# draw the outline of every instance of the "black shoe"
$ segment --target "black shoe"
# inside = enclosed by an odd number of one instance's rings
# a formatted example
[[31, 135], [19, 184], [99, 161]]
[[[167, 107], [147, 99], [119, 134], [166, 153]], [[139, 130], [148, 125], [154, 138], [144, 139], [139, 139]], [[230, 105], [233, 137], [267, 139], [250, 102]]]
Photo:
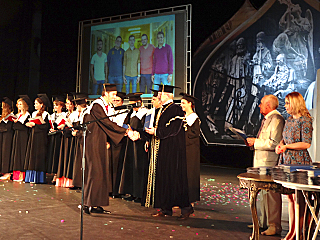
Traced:
[[88, 214], [90, 214], [90, 210], [88, 206], [83, 206], [83, 213]]
[[136, 198], [132, 196], [130, 196], [128, 197], [123, 198], [124, 200], [128, 201], [132, 201]]
[[111, 212], [103, 209], [103, 208], [99, 206], [97, 207], [92, 207], [91, 209], [91, 213], [106, 214], [111, 214]]
[[80, 187], [73, 186], [73, 187], [68, 188], [71, 190], [80, 190], [82, 188]]
[[168, 217], [172, 215], [168, 215], [162, 212], [163, 211], [159, 211], [153, 214], [150, 215], [153, 217]]
[[189, 218], [190, 214], [192, 214], [194, 211], [193, 207], [190, 211], [182, 215], [182, 214], [176, 219], [179, 221], [187, 220]]

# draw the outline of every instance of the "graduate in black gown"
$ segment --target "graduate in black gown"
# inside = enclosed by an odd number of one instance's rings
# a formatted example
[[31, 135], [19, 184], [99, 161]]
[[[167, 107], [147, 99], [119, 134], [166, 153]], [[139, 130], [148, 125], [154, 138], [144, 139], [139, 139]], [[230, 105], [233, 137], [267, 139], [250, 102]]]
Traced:
[[[158, 90], [150, 89], [153, 93], [152, 100], [151, 98], [152, 108], [148, 110], [148, 114], [147, 112], [144, 128], [150, 128], [155, 126], [155, 118], [157, 113], [162, 105], [160, 100], [158, 97]], [[145, 146], [148, 156], [148, 165], [151, 155], [151, 142], [154, 140], [155, 136], [153, 135], [148, 134], [147, 132], [143, 132], [142, 136], [140, 137], [146, 141]], [[145, 184], [143, 188], [143, 195], [141, 201], [141, 205], [145, 207], [147, 193], [147, 189], [148, 177], [146, 180]], [[149, 168], [148, 166], [147, 174], [147, 178], [148, 176]]]
[[152, 206], [156, 208], [161, 208], [161, 210], [151, 216], [153, 217], [172, 216], [172, 207], [177, 206], [181, 208], [181, 214], [178, 220], [184, 220], [188, 219], [193, 210], [189, 200], [186, 157], [186, 147], [184, 123], [184, 113], [179, 105], [173, 103], [173, 86], [165, 85], [159, 85], [159, 91], [158, 96], [161, 98], [162, 106], [157, 113], [155, 121], [155, 127], [145, 129], [148, 133], [155, 136], [152, 142], [151, 148], [151, 154], [148, 177], [147, 194], [145, 206]]
[[62, 132], [62, 136], [61, 141], [59, 157], [57, 174], [56, 181], [56, 186], [61, 187], [73, 187], [72, 176], [73, 172], [74, 152], [75, 140], [72, 134], [72, 128], [73, 124], [77, 121], [77, 112], [73, 110], [75, 109], [75, 104], [74, 104], [72, 95], [67, 95], [65, 103], [66, 109], [67, 110], [66, 115], [66, 122]]
[[[78, 189], [82, 187], [82, 174], [81, 167], [82, 169], [83, 147], [83, 131], [80, 129], [73, 129], [72, 133], [74, 140], [74, 152], [69, 154], [71, 159], [72, 155], [73, 155], [74, 160], [73, 165], [73, 176], [72, 174], [73, 188], [71, 189]], [[73, 100], [76, 106], [76, 110], [75, 112], [77, 115], [76, 119], [73, 124], [73, 127], [77, 127], [78, 125], [83, 123], [83, 119], [84, 115], [86, 112], [87, 108], [87, 104], [86, 97], [81, 97], [80, 95], [80, 97]]]
[[36, 111], [34, 111], [26, 126], [30, 128], [30, 133], [28, 143], [25, 163], [25, 167], [26, 173], [25, 182], [36, 183], [46, 183], [46, 165], [47, 144], [48, 132], [50, 127], [49, 122], [49, 115], [47, 111], [45, 111], [47, 105], [49, 108], [51, 104], [46, 94], [38, 94], [38, 98], [35, 99], [34, 106]]
[[14, 132], [12, 127], [13, 125], [13, 120], [16, 119], [16, 118], [12, 112], [13, 108], [12, 106], [12, 102], [9, 98], [5, 97], [2, 100], [2, 114], [0, 118], [0, 173], [4, 174], [1, 178], [2, 180], [11, 178], [11, 173], [12, 169], [10, 169], [11, 152], [13, 136]]
[[188, 176], [189, 198], [190, 202], [193, 203], [200, 200], [200, 120], [197, 114], [193, 111], [194, 107], [195, 97], [185, 93], [180, 93], [182, 96], [181, 103], [181, 107], [185, 114], [185, 128], [186, 148], [187, 170]]
[[[111, 146], [112, 160], [111, 166], [112, 170], [111, 169], [112, 175], [112, 194], [111, 194], [113, 198], [119, 198], [123, 196], [119, 193], [119, 188], [121, 177], [123, 162], [125, 147], [126, 147], [127, 137], [123, 137], [123, 139], [116, 146], [112, 141], [110, 142]], [[117, 125], [122, 127], [127, 116], [128, 112], [128, 110], [124, 109], [118, 109], [120, 110], [115, 110], [115, 114], [117, 114], [116, 116], [112, 117], [110, 117], [110, 120], [116, 123]], [[122, 92], [117, 92], [117, 94], [113, 101], [114, 108], [115, 107], [119, 107], [123, 106], [124, 98], [125, 100], [126, 93]]]
[[148, 157], [147, 153], [145, 149], [145, 140], [140, 139], [140, 134], [142, 135], [144, 125], [145, 121], [145, 117], [148, 111], [143, 105], [141, 97], [142, 93], [131, 93], [126, 96], [129, 98], [129, 104], [135, 104], [139, 103], [142, 107], [136, 107], [132, 108], [125, 121], [125, 124], [129, 125], [134, 131], [134, 135], [139, 134], [138, 140], [132, 141], [128, 136], [124, 155], [123, 168], [122, 170], [120, 186], [119, 190], [121, 194], [129, 194], [132, 195], [125, 200], [132, 200], [136, 202], [141, 202], [141, 200], [146, 180], [148, 169]]
[[14, 120], [13, 128], [15, 132], [14, 135], [12, 149], [11, 161], [13, 172], [13, 181], [24, 181], [25, 177], [25, 172], [24, 168], [25, 164], [25, 160], [30, 129], [25, 125], [29, 120], [31, 116], [28, 109], [32, 107], [32, 103], [30, 99], [27, 95], [20, 95], [16, 105], [18, 109], [17, 118], [18, 119]]
[[55, 96], [55, 100], [53, 102], [53, 106], [54, 112], [49, 117], [50, 127], [50, 131], [49, 129], [50, 134], [48, 138], [47, 163], [47, 173], [54, 174], [53, 183], [56, 183], [56, 175], [58, 171], [60, 153], [61, 147], [61, 143], [63, 135], [62, 134], [62, 130], [64, 129], [66, 122], [66, 112], [63, 112], [63, 111], [65, 107], [64, 98], [61, 96]]
[[97, 99], [91, 104], [89, 113], [84, 115], [84, 122], [99, 120], [99, 121], [89, 124], [88, 125], [88, 129], [86, 137], [85, 154], [86, 166], [84, 180], [84, 212], [88, 214], [93, 213], [111, 213], [105, 210], [104, 210], [102, 206], [109, 206], [109, 195], [112, 191], [112, 185], [110, 165], [110, 160], [111, 156], [110, 151], [110, 141], [112, 141], [116, 144], [118, 144], [126, 133], [126, 129], [119, 126], [107, 117], [114, 114], [114, 110], [112, 107], [112, 101], [116, 95], [117, 91], [115, 84], [104, 84], [104, 89], [101, 97]]

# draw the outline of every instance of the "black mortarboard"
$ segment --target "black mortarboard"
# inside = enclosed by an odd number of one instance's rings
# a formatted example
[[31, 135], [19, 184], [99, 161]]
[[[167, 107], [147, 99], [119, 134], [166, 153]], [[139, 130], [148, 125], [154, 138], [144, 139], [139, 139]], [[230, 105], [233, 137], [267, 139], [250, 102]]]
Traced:
[[144, 93], [139, 92], [141, 93], [130, 93], [127, 95], [126, 96], [127, 99], [128, 97], [129, 101], [137, 101], [141, 100], [141, 95]]
[[160, 91], [157, 90], [151, 89], [149, 90], [153, 91], [153, 97], [157, 97], [158, 96], [158, 92]]
[[157, 91], [162, 92], [173, 93], [174, 89], [176, 88], [180, 89], [180, 87], [177, 87], [169, 85], [156, 84], [154, 84], [159, 86], [159, 90]]
[[25, 101], [29, 108], [29, 110], [32, 106], [32, 102], [28, 95], [19, 95], [19, 99], [20, 98]]
[[86, 104], [87, 102], [86, 103], [86, 98], [78, 98], [73, 100], [72, 101], [77, 105]]
[[104, 83], [103, 86], [104, 86], [104, 90], [107, 92], [112, 91], [117, 91], [117, 86], [116, 88], [117, 85], [116, 84]]
[[72, 93], [63, 94], [66, 96], [66, 103], [68, 101], [72, 101], [74, 98]]
[[122, 100], [126, 97], [126, 93], [122, 92], [117, 92], [117, 96], [121, 98]]
[[58, 95], [53, 95], [52, 98], [53, 96], [53, 101], [65, 102], [65, 97]]
[[190, 102], [194, 103], [197, 98], [195, 98], [195, 97], [190, 95], [186, 93], [181, 92], [180, 94], [182, 97], [182, 99], [184, 99], [188, 101], [189, 102]]
[[51, 103], [47, 95], [45, 93], [43, 94], [37, 94], [38, 97], [42, 100], [44, 105], [47, 107], [51, 107]]
[[12, 104], [12, 100], [11, 100], [7, 97], [3, 97], [2, 102], [4, 102], [8, 104], [11, 108], [13, 108]]
[[75, 93], [74, 95], [75, 99], [83, 98], [87, 99], [88, 98], [88, 94], [86, 93]]

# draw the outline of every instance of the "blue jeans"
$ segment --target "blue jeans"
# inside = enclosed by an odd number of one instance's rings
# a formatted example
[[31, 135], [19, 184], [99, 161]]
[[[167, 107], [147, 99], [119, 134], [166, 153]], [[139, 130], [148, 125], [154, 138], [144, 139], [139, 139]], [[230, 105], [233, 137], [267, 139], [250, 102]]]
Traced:
[[122, 92], [123, 84], [123, 77], [121, 76], [108, 76], [108, 82], [111, 84], [117, 84], [117, 90], [118, 92]]
[[161, 84], [163, 83], [165, 85], [171, 85], [169, 84], [167, 79], [169, 74], [155, 74], [154, 77], [154, 89], [156, 90], [160, 89], [158, 88], [160, 87], [155, 84]]
[[[103, 80], [97, 80], [97, 83], [95, 84], [93, 84], [92, 90], [92, 94], [95, 95], [101, 95], [103, 87], [103, 85], [105, 81]], [[99, 86], [99, 91], [97, 94], [98, 88]]]
[[152, 79], [151, 81], [152, 74], [141, 74], [140, 83], [140, 92], [145, 93], [145, 89], [147, 86], [147, 94], [150, 94], [151, 93], [152, 83]]
[[137, 89], [137, 85], [136, 80], [137, 82], [137, 77], [138, 76], [134, 77], [125, 76], [126, 80], [127, 80], [126, 89], [126, 93], [127, 95], [130, 91], [130, 81], [132, 85], [132, 93], [135, 93]]

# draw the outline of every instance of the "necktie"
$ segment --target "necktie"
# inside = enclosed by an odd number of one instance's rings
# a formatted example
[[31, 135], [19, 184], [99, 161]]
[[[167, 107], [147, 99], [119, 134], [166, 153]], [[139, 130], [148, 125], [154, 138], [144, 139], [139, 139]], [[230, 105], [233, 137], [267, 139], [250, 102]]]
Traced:
[[264, 123], [266, 119], [264, 117], [263, 120], [262, 120], [260, 128], [257, 135], [257, 138], [259, 138], [259, 136], [262, 130]]
[[106, 105], [106, 110], [108, 113], [108, 105]]

